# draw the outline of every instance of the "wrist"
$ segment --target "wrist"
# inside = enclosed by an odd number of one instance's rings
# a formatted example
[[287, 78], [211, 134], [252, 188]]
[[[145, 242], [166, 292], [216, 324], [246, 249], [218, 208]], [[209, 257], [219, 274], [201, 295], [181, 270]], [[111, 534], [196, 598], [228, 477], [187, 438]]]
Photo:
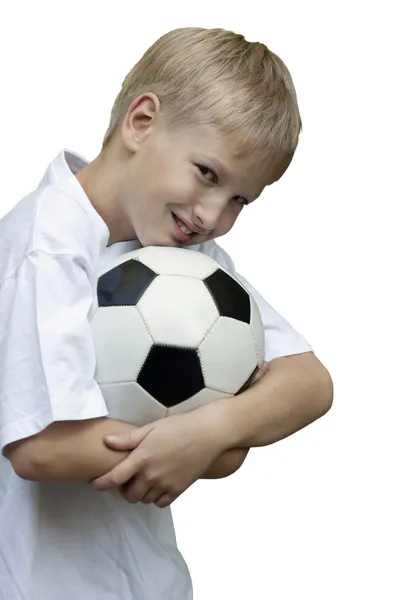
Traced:
[[196, 409], [201, 412], [206, 421], [206, 427], [208, 431], [217, 445], [220, 454], [232, 449], [240, 447], [240, 432], [231, 403], [232, 398], [222, 398], [211, 402]]

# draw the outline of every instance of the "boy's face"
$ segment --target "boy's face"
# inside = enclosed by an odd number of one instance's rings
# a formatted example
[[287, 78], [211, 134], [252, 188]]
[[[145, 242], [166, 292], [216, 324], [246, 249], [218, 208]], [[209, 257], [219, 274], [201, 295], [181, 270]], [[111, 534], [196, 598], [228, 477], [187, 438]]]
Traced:
[[229, 140], [223, 139], [212, 130], [188, 131], [170, 136], [159, 118], [150, 127], [140, 111], [138, 115], [133, 114], [125, 120], [121, 132], [123, 168], [118, 171], [124, 175], [120, 179], [117, 197], [114, 208], [120, 209], [119, 231], [111, 230], [110, 244], [125, 239], [138, 239], [142, 245], [187, 246], [197, 244], [223, 235], [231, 229], [246, 203], [251, 204], [261, 193], [266, 184], [252, 167], [251, 158], [232, 158]]
[[[244, 163], [240, 164], [229, 156], [229, 146], [219, 141], [210, 133], [187, 133], [174, 140], [169, 139], [165, 131], [153, 131], [147, 142], [135, 156], [130, 174], [130, 190], [126, 189], [124, 204], [127, 216], [132, 225], [138, 238], [143, 245], [183, 246], [202, 243], [208, 239], [220, 237], [230, 230], [246, 203], [251, 203], [263, 190], [252, 175], [249, 166]], [[212, 156], [218, 159], [226, 168], [226, 173], [214, 162]]]

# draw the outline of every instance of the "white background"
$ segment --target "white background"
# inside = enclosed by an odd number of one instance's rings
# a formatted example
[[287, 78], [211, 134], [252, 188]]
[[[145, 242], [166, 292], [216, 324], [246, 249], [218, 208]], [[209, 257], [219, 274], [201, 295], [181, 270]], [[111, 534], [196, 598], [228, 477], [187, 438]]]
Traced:
[[244, 34], [250, 41], [262, 41], [285, 60], [296, 83], [304, 127], [299, 149], [287, 174], [243, 214], [234, 230], [221, 242], [234, 258], [238, 270], [261, 291], [269, 303], [307, 339], [335, 379], [335, 404], [326, 417], [274, 446], [252, 450], [242, 469], [227, 480], [196, 482], [173, 506], [179, 546], [190, 567], [196, 600], [313, 600], [396, 599], [400, 598], [399, 563], [400, 532], [398, 479], [399, 377], [399, 223], [396, 209], [399, 202], [399, 43], [394, 1], [289, 1], [203, 2], [187, 4], [121, 1], [12, 2], [0, 6], [0, 154], [1, 176], [0, 217], [37, 185], [48, 163], [66, 146], [92, 160], [98, 153], [113, 102], [124, 77], [150, 44], [168, 30], [184, 26], [224, 27]]

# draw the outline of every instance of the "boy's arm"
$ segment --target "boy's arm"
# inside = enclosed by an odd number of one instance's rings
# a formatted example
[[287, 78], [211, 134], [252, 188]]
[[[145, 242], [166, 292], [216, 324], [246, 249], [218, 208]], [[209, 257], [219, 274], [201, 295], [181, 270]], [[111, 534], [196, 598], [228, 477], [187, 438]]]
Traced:
[[[10, 460], [16, 473], [22, 478], [34, 481], [57, 481], [87, 483], [107, 473], [128, 456], [131, 452], [110, 449], [103, 441], [108, 434], [120, 434], [137, 428], [132, 424], [104, 417], [84, 420], [54, 422], [38, 434], [10, 444], [5, 448], [5, 454]], [[225, 478], [237, 471], [243, 463], [250, 448], [229, 448], [219, 456], [202, 476], [203, 479]], [[269, 364], [264, 362], [253, 379], [252, 386], [269, 371]]]
[[203, 475], [200, 479], [215, 479], [227, 477], [236, 472], [243, 464], [249, 452], [250, 448], [233, 448], [226, 451], [222, 454], [213, 462], [208, 470]]
[[[55, 422], [38, 434], [10, 444], [5, 449], [5, 454], [9, 459], [15, 471], [21, 478], [33, 481], [52, 482], [87, 483], [109, 471], [129, 455], [131, 451], [120, 451], [112, 450], [104, 444], [104, 437], [110, 434], [118, 434], [135, 429], [134, 425], [125, 422], [114, 420], [107, 417], [86, 420]], [[225, 452], [213, 463], [203, 477], [207, 479], [222, 478], [230, 475], [240, 467], [248, 453], [247, 449], [233, 449]]]
[[121, 433], [132, 430], [131, 424], [111, 419], [107, 417], [102, 417], [83, 420], [54, 422], [41, 432], [35, 435], [12, 443], [5, 447], [4, 452], [12, 464], [15, 471], [21, 478], [33, 481], [85, 483], [89, 481], [116, 465], [128, 455], [129, 451], [116, 451], [108, 448], [103, 441], [105, 436], [116, 432]]

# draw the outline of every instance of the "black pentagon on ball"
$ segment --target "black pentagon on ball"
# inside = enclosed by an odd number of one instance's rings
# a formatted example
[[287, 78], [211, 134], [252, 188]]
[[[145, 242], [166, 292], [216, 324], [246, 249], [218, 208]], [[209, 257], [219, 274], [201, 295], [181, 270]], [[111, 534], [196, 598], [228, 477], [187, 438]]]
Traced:
[[146, 290], [157, 275], [154, 271], [137, 260], [132, 259], [122, 263], [104, 274], [98, 279], [97, 290], [98, 303], [99, 307], [116, 306], [133, 306], [137, 304]]
[[181, 403], [203, 389], [205, 385], [199, 358], [196, 349], [175, 347], [153, 344], [136, 381], [143, 388], [165, 407], [172, 407]]
[[217, 269], [214, 273], [205, 279], [204, 282], [213, 298], [219, 312], [220, 316], [230, 317], [249, 324], [251, 317], [251, 307], [249, 295], [239, 283], [229, 275], [220, 269]]

